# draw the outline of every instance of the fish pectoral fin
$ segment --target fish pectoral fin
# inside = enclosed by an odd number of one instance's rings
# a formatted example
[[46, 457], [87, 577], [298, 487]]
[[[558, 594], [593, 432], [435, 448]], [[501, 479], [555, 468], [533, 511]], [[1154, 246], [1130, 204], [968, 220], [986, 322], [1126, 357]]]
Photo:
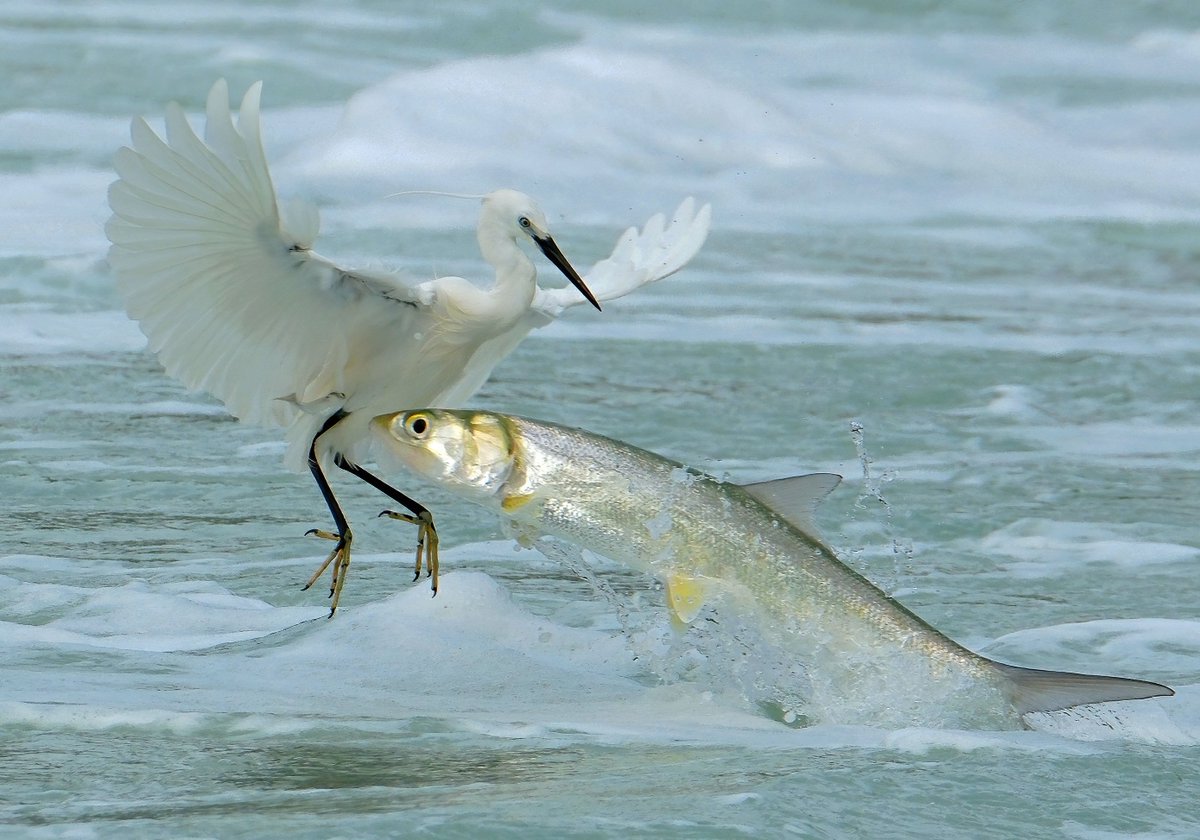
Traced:
[[505, 496], [501, 504], [502, 508], [506, 513], [510, 513], [523, 507], [534, 499], [534, 494], [514, 494]]
[[683, 629], [693, 621], [704, 607], [706, 596], [706, 587], [703, 578], [676, 573], [671, 573], [665, 580], [667, 603], [673, 624], [679, 629]]
[[801, 530], [814, 535], [818, 533], [813, 520], [816, 507], [841, 481], [841, 476], [830, 473], [813, 473], [742, 485], [743, 490]]

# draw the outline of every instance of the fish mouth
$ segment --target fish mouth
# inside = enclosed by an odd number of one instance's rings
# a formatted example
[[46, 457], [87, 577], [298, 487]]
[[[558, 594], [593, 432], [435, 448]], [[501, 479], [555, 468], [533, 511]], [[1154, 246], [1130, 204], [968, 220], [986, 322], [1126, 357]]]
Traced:
[[582, 278], [571, 265], [551, 236], [542, 237], [534, 236], [533, 239], [547, 259], [559, 269], [564, 275], [598, 311], [602, 311], [601, 305], [586, 285]]

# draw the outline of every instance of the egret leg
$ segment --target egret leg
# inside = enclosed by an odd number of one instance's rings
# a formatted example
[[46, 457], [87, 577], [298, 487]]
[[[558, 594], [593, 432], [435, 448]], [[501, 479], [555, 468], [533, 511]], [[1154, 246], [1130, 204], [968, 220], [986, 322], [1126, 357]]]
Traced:
[[427, 511], [421, 514], [415, 515], [389, 510], [384, 510], [379, 515], [407, 522], [418, 526], [418, 539], [414, 569], [415, 573], [414, 580], [418, 580], [422, 568], [423, 554], [427, 554], [427, 564], [432, 582], [432, 588], [435, 596], [438, 588], [438, 536], [432, 520], [432, 515]]
[[438, 552], [438, 537], [431, 512], [423, 506], [370, 472], [338, 455], [335, 459], [335, 464], [342, 469], [356, 476], [406, 507], [411, 513], [405, 513], [387, 510], [378, 514], [417, 525], [418, 533], [414, 581], [419, 577], [424, 563], [430, 577], [432, 590], [435, 595], [438, 588], [439, 559]]
[[[341, 581], [349, 564], [349, 549], [352, 542], [352, 533], [347, 530], [345, 538], [338, 534], [318, 529], [310, 529], [304, 536], [314, 536], [339, 543], [322, 564], [303, 587], [302, 591], [308, 590], [332, 563], [333, 571], [330, 586], [330, 595], [333, 599], [330, 618], [336, 609], [337, 603], [340, 598], [341, 586]], [[335, 558], [338, 562], [334, 563]]]
[[333, 616], [337, 608], [350, 562], [350, 551], [353, 537], [347, 518], [342, 510], [322, 469], [316, 454], [316, 440], [344, 416], [334, 415], [325, 424], [309, 446], [308, 465], [334, 520], [338, 532], [334, 533], [312, 528], [306, 534], [334, 541], [336, 546], [303, 587], [302, 591], [309, 589], [332, 564], [332, 578], [330, 584], [331, 607], [329, 617]]

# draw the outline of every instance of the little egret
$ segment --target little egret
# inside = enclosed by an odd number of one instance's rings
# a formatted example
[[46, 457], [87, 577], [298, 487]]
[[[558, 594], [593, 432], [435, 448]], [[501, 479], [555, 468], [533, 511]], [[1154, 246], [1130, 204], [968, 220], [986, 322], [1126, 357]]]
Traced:
[[[455, 276], [415, 284], [388, 272], [343, 269], [310, 250], [320, 225], [315, 207], [298, 202], [281, 211], [266, 161], [260, 125], [261, 82], [248, 88], [234, 124], [226, 82], [219, 80], [207, 96], [204, 140], [195, 133], [178, 103], [167, 105], [164, 141], [139, 117], [131, 125], [132, 143], [115, 154], [116, 181], [110, 186], [109, 259], [129, 315], [137, 320], [166, 371], [192, 389], [208, 391], [244, 422], [287, 427], [287, 466], [311, 472], [332, 515], [337, 531], [309, 530], [336, 545], [304, 587], [308, 588], [331, 566], [331, 617], [336, 610], [349, 566], [353, 533], [327, 479], [330, 463], [358, 477], [403, 505], [409, 513], [382, 513], [418, 525], [416, 571], [419, 578], [423, 560], [436, 594], [438, 566], [437, 534], [430, 511], [362, 467], [372, 417], [412, 406], [460, 406], [529, 332], [586, 299], [595, 306], [676, 272], [694, 256], [707, 236], [711, 209], [686, 198], [668, 225], [660, 214], [623, 234], [612, 254], [581, 279], [550, 236], [545, 215], [527, 195], [505, 188], [483, 196], [477, 238], [484, 259], [495, 269], [495, 282], [486, 290]], [[517, 244], [530, 239], [575, 288], [546, 289], [537, 286], [534, 264]]]

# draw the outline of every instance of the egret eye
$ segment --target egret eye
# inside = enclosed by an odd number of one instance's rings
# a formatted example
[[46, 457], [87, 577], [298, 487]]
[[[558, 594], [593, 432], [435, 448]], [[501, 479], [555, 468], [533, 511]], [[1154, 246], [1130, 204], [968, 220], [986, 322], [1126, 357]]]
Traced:
[[411, 436], [419, 439], [425, 436], [429, 430], [429, 423], [425, 414], [415, 414], [408, 417], [405, 422], [405, 429]]
[[532, 227], [531, 221], [527, 216], [522, 216], [518, 218], [519, 225], [523, 228], [528, 229]]

